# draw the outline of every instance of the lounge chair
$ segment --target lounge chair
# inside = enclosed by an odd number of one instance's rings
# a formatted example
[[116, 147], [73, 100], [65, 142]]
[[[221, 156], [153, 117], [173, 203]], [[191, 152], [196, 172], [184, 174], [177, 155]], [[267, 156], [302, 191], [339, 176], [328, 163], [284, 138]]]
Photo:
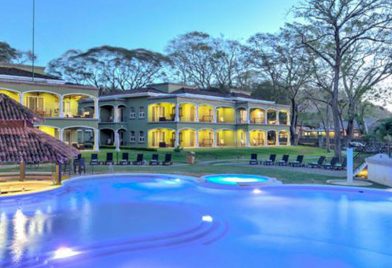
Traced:
[[90, 165], [97, 165], [99, 164], [98, 155], [98, 154], [93, 153], [92, 155], [91, 153]]
[[327, 163], [322, 166], [326, 169], [334, 169], [336, 164], [337, 164], [339, 160], [338, 157], [333, 157], [330, 162], [331, 163]]
[[289, 155], [283, 155], [282, 159], [276, 163], [280, 166], [286, 166], [288, 165]]
[[137, 156], [136, 161], [133, 161], [133, 165], [143, 165], [144, 163], [144, 155], [142, 154], [137, 154]]
[[163, 162], [162, 161], [162, 165], [170, 165], [174, 164], [172, 162], [172, 154], [168, 153], [169, 154], [165, 154], [165, 158]]
[[342, 163], [338, 162], [334, 165], [333, 169], [338, 170], [344, 170], [346, 167], [347, 160], [345, 159], [344, 158]]
[[271, 154], [268, 160], [265, 160], [264, 163], [263, 161], [264, 165], [274, 165], [275, 163], [276, 158], [276, 154]]
[[159, 165], [160, 161], [159, 163], [159, 156], [158, 154], [154, 154], [153, 153], [152, 158], [149, 162], [149, 165]]
[[121, 165], [128, 165], [130, 163], [129, 160], [129, 154], [127, 153], [122, 153], [122, 158], [119, 163]]
[[253, 153], [252, 155], [251, 153], [251, 158], [249, 162], [250, 165], [256, 165], [260, 162], [257, 160], [257, 154]]
[[303, 166], [303, 163], [304, 155], [298, 155], [295, 161], [294, 161], [289, 162], [289, 165], [293, 167], [298, 167]]
[[326, 158], [325, 156], [320, 156], [317, 162], [312, 162], [308, 163], [308, 166], [311, 168], [315, 168], [315, 167], [319, 168], [322, 167]]
[[106, 158], [105, 165], [112, 165], [114, 164], [113, 159], [113, 153], [109, 152], [106, 154]]

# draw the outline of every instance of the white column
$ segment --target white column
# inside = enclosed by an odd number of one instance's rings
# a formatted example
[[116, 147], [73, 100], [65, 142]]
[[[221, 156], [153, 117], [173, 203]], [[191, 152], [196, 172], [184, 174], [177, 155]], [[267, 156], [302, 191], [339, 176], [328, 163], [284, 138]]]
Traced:
[[217, 123], [217, 111], [216, 107], [213, 107], [213, 123]]
[[199, 110], [198, 112], [199, 108], [198, 110], [199, 106], [197, 105], [195, 105], [195, 122], [199, 122]]
[[265, 132], [264, 146], [268, 146], [268, 131]]
[[94, 151], [99, 151], [99, 133], [100, 135], [99, 129], [94, 129]]
[[279, 119], [279, 111], [276, 111], [276, 124], [279, 125], [280, 124]]
[[213, 133], [213, 142], [212, 146], [215, 147], [217, 147], [217, 143], [218, 145], [217, 140], [217, 133], [215, 130]]
[[246, 139], [245, 143], [246, 141], [246, 147], [250, 147], [250, 132], [248, 131], [245, 132]]
[[60, 141], [64, 141], [64, 129], [59, 129], [59, 139]]
[[279, 138], [279, 131], [274, 132], [276, 133], [276, 144], [275, 142], [276, 146], [278, 146], [280, 145]]
[[249, 124], [250, 124], [250, 108], [249, 108], [245, 111], [247, 111], [246, 123]]
[[175, 122], [179, 122], [179, 108], [180, 104], [176, 104], [175, 109]]
[[199, 139], [198, 132], [199, 131], [195, 130], [195, 147], [198, 148], [199, 146]]
[[113, 110], [113, 114], [114, 120], [113, 120], [115, 123], [119, 122], [119, 108], [118, 106], [114, 106]]
[[99, 102], [98, 98], [95, 98], [94, 101], [94, 118], [96, 119], [100, 119], [100, 113], [99, 106]]
[[267, 125], [268, 123], [268, 110], [265, 110], [264, 115], [264, 124]]
[[19, 103], [23, 105], [24, 105], [24, 93], [20, 93], [19, 96]]
[[349, 185], [353, 183], [353, 148], [347, 148], [346, 154], [347, 162], [347, 182]]
[[178, 147], [179, 145], [179, 132], [177, 129], [175, 132], [175, 147]]
[[59, 116], [60, 118], [64, 118], [64, 98], [62, 94], [59, 98]]

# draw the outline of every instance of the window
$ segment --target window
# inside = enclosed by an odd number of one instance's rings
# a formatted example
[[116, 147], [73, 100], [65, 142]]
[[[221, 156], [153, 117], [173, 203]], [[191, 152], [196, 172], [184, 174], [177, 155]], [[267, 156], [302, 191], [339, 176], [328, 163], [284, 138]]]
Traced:
[[130, 107], [130, 119], [135, 119], [136, 118], [136, 114], [135, 109], [134, 107]]
[[27, 107], [32, 110], [35, 111], [43, 111], [44, 109], [44, 99], [43, 97], [35, 96], [28, 96], [27, 99]]
[[140, 106], [139, 109], [139, 118], [144, 118], [145, 117], [144, 106]]
[[144, 143], [145, 142], [144, 131], [139, 131], [139, 141], [140, 143]]
[[130, 142], [132, 143], [136, 142], [136, 138], [135, 131], [130, 131]]

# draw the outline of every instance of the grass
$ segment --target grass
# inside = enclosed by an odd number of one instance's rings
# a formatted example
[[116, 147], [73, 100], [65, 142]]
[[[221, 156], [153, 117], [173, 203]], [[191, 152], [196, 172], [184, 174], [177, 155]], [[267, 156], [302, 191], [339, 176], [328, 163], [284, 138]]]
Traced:
[[[314, 159], [321, 155], [332, 156], [332, 153], [328, 153], [325, 149], [305, 146], [289, 146], [285, 147], [274, 147], [252, 148], [220, 148], [218, 149], [202, 148], [181, 150], [180, 152], [176, 152], [172, 149], [157, 149], [157, 151], [151, 151], [132, 149], [125, 149], [118, 153], [118, 158], [121, 159], [122, 152], [128, 152], [129, 154], [130, 160], [135, 160], [138, 153], [143, 153], [148, 161], [153, 153], [158, 153], [161, 160], [164, 158], [165, 153], [172, 153], [173, 161], [177, 163], [186, 163], [186, 154], [191, 151], [195, 152], [197, 161], [227, 160], [238, 159], [249, 159], [251, 153], [257, 153], [261, 159], [267, 159], [270, 154], [277, 154], [278, 158], [284, 154], [289, 154], [293, 159], [299, 154], [305, 155], [305, 159]], [[117, 157], [117, 153], [112, 149], [101, 149], [97, 157], [101, 160], [105, 160], [107, 152], [113, 152], [115, 161]], [[91, 157], [91, 152], [83, 152], [82, 155], [84, 157], [89, 161]]]
[[[174, 174], [194, 176], [198, 177], [208, 174], [227, 173], [254, 174], [277, 178], [286, 184], [325, 184], [328, 179], [342, 179], [337, 175], [342, 173], [326, 172], [320, 169], [275, 167], [240, 165], [231, 164], [229, 163], [247, 162], [250, 158], [250, 153], [257, 153], [260, 159], [266, 159], [272, 153], [277, 154], [277, 160], [284, 154], [289, 154], [292, 160], [299, 154], [305, 155], [305, 162], [311, 161], [318, 158], [321, 154], [331, 157], [333, 153], [328, 153], [324, 149], [304, 146], [293, 146], [289, 147], [248, 148], [199, 149], [192, 150], [196, 153], [197, 162], [193, 165], [186, 164], [186, 155], [190, 150], [183, 150], [179, 152], [175, 152], [171, 149], [159, 149], [153, 152], [144, 150], [129, 149], [123, 150], [118, 153], [118, 158], [121, 159], [122, 152], [128, 152], [131, 160], [136, 159], [136, 153], [144, 153], [146, 161], [150, 159], [153, 153], [159, 153], [161, 161], [166, 153], [172, 153], [175, 165], [171, 166], [122, 166], [118, 165], [110, 166], [95, 166], [93, 167], [88, 164], [91, 157], [91, 152], [83, 152], [82, 155], [86, 160], [86, 170], [87, 174], [110, 173], [143, 173]], [[37, 168], [29, 168], [29, 171], [54, 171], [54, 165], [42, 165]], [[107, 152], [113, 152], [115, 162], [117, 154], [112, 149], [102, 149], [99, 153], [99, 160], [105, 160]], [[17, 166], [10, 166], [8, 167], [2, 167], [1, 171], [18, 171]], [[226, 162], [226, 165], [217, 165], [213, 162]], [[374, 185], [373, 188], [386, 188], [379, 185]]]

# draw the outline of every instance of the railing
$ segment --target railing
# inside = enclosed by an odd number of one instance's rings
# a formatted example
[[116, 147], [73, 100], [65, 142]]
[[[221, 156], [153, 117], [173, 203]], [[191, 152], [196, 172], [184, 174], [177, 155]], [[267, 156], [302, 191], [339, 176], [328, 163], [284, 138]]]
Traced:
[[212, 123], [213, 121], [213, 116], [211, 115], [203, 115], [199, 117], [199, 122], [201, 122]]
[[255, 118], [251, 118], [251, 123], [256, 124], [264, 124], [265, 122], [264, 118], [256, 117]]
[[203, 139], [199, 142], [199, 146], [202, 147], [212, 147], [213, 143], [213, 139]]

